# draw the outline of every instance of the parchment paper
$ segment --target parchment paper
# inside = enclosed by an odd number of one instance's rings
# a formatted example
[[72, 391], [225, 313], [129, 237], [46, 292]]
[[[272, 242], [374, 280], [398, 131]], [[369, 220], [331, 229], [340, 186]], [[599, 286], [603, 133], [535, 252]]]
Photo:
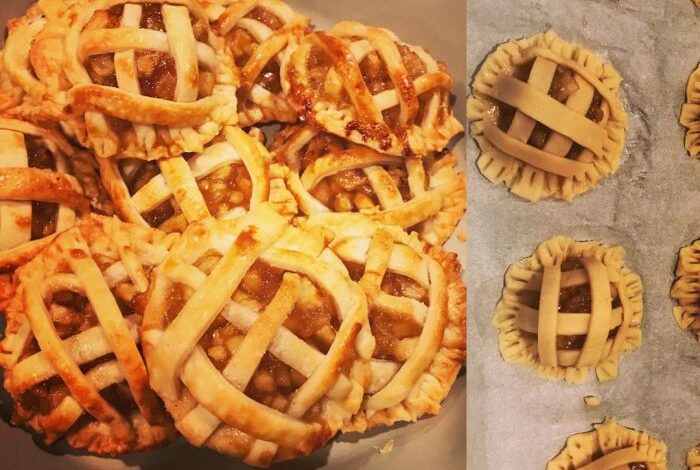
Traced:
[[[495, 46], [510, 39], [528, 36], [552, 27], [566, 40], [584, 44], [611, 62], [623, 76], [622, 94], [630, 119], [621, 169], [593, 190], [569, 203], [554, 200], [530, 204], [510, 194], [504, 186], [493, 186], [479, 172], [474, 163], [479, 152], [473, 140], [468, 139], [469, 199], [468, 442], [468, 468], [472, 470], [544, 470], [547, 461], [561, 450], [568, 435], [589, 430], [607, 415], [663, 440], [668, 446], [669, 469], [685, 469], [685, 453], [700, 441], [700, 344], [674, 324], [670, 294], [679, 248], [700, 236], [700, 162], [686, 156], [683, 146], [684, 129], [677, 123], [688, 77], [700, 59], [700, 16], [690, 0], [647, 1], [561, 0], [468, 0], [468, 75], [470, 83], [480, 63]], [[642, 347], [621, 357], [619, 378], [600, 385], [592, 375], [584, 385], [576, 386], [540, 379], [530, 368], [507, 363], [499, 355], [496, 330], [490, 320], [502, 290], [504, 273], [510, 264], [531, 254], [539, 242], [556, 235], [623, 245], [627, 251], [626, 264], [642, 277], [645, 293]], [[584, 407], [583, 395], [599, 395], [604, 403], [598, 408]]]
[[[461, 375], [445, 402], [440, 416], [421, 420], [417, 423], [373, 430], [364, 435], [352, 434], [341, 436], [329, 446], [310, 457], [273, 466], [282, 469], [361, 469], [378, 470], [419, 468], [462, 469], [466, 466], [466, 407], [465, 376]], [[394, 0], [386, 1], [364, 0], [284, 0], [312, 18], [318, 29], [328, 28], [340, 20], [357, 20], [369, 25], [382, 26], [394, 31], [403, 41], [424, 46], [437, 58], [446, 61], [454, 78], [453, 92], [457, 95], [454, 114], [460, 118], [465, 116], [465, 99], [466, 13], [464, 0], [431, 0], [429, 9], [422, 0]], [[103, 470], [141, 469], [156, 470], [209, 470], [250, 468], [241, 462], [206, 449], [195, 448], [181, 439], [162, 450], [115, 459], [89, 457], [60, 446], [50, 450], [60, 455], [51, 455], [48, 450], [37, 447], [28, 431], [8, 426], [10, 404], [6, 395], [0, 394], [3, 421], [0, 425], [0, 470], [72, 470], [92, 468]], [[30, 0], [0, 0], [0, 30], [4, 31], [7, 19], [22, 14]], [[458, 252], [463, 265], [466, 257], [465, 245], [453, 239], [446, 248]], [[464, 138], [454, 146], [464, 168]], [[383, 454], [378, 451], [391, 441], [394, 449]], [[464, 220], [460, 226], [465, 229]]]

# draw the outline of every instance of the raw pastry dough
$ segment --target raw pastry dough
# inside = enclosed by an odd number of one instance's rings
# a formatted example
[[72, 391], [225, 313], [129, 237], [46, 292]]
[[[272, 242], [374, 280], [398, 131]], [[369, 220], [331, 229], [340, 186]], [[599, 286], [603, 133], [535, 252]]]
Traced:
[[504, 183], [515, 194], [530, 201], [553, 197], [569, 200], [593, 187], [601, 180], [617, 170], [624, 144], [627, 116], [621, 105], [619, 94], [620, 77], [613, 67], [582, 46], [565, 42], [552, 30], [534, 36], [500, 45], [484, 62], [475, 77], [467, 107], [471, 133], [482, 149], [477, 164], [483, 175], [494, 183]]
[[677, 300], [679, 305], [673, 307], [673, 314], [677, 323], [682, 329], [692, 331], [700, 340], [700, 240], [697, 240], [690, 245], [681, 248], [676, 272], [677, 278], [672, 286], [671, 297]]
[[505, 277], [505, 286], [493, 318], [493, 324], [499, 331], [499, 348], [505, 361], [529, 365], [542, 377], [576, 383], [585, 381], [591, 368], [595, 368], [599, 381], [607, 381], [617, 377], [619, 356], [641, 345], [642, 287], [640, 277], [623, 265], [624, 250], [620, 247], [612, 247], [592, 242], [578, 242], [562, 237], [556, 237], [540, 244], [533, 255], [510, 266]]
[[548, 462], [546, 470], [667, 470], [666, 453], [666, 447], [664, 443], [649, 437], [646, 433], [634, 430], [621, 425], [612, 418], [606, 418], [603, 423], [594, 425], [593, 431], [572, 435], [567, 439], [565, 448], [558, 455]]
[[700, 65], [692, 73], [687, 81], [686, 94], [687, 100], [682, 106], [680, 118], [680, 124], [687, 129], [685, 139], [685, 147], [690, 156], [698, 158], [700, 155]]

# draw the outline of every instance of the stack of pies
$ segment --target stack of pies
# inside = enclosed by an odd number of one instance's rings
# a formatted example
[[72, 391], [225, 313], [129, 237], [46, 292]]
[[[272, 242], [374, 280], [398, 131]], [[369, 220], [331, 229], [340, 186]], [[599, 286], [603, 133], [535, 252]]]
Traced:
[[[7, 323], [0, 349], [5, 388], [14, 401], [13, 423], [35, 429], [49, 444], [64, 437], [68, 445], [94, 453], [114, 455], [162, 446], [181, 434], [189, 442], [263, 466], [312, 453], [338, 434], [437, 414], [465, 360], [465, 289], [457, 256], [443, 248], [466, 210], [466, 181], [447, 145], [463, 129], [450, 108], [451, 78], [442, 62], [384, 29], [343, 21], [328, 31], [312, 31], [310, 20], [278, 0], [40, 0], [21, 18], [11, 21], [0, 65], [0, 304]], [[275, 122], [276, 135], [267, 142], [261, 124]]]

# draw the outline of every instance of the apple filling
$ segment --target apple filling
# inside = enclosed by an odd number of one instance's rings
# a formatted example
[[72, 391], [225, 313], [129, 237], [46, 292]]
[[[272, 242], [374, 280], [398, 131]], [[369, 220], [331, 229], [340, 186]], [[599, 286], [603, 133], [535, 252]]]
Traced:
[[[253, 185], [252, 180], [245, 166], [241, 163], [227, 166], [218, 169], [196, 181], [211, 215], [218, 218], [237, 208], [248, 210], [252, 195]], [[124, 179], [131, 195], [133, 195], [153, 178], [161, 173], [156, 162], [143, 162], [139, 168], [128, 178]], [[152, 227], [157, 227], [181, 213], [180, 209], [175, 200], [172, 198], [149, 211], [141, 215]], [[183, 155], [187, 160], [192, 155]]]
[[[68, 290], [59, 290], [51, 295], [46, 301], [47, 309], [56, 332], [61, 340], [65, 340], [100, 324], [95, 313], [86, 296]], [[14, 410], [12, 419], [15, 424], [28, 421], [37, 415], [46, 416], [71, 394], [61, 377], [57, 375], [34, 386], [17, 397], [17, 405]], [[129, 417], [138, 409], [125, 382], [111, 385], [100, 391], [101, 396], [120, 413], [124, 416]], [[115, 297], [124, 317], [136, 314], [141, 314], [144, 303], [144, 295], [136, 293], [132, 284], [122, 283], [114, 288]], [[114, 355], [110, 354], [80, 365], [80, 369], [85, 373], [99, 365], [115, 359]], [[20, 356], [19, 362], [41, 351], [37, 341], [33, 338], [25, 347]], [[85, 413], [79, 421], [74, 424], [72, 429], [77, 429], [95, 419]], [[96, 260], [100, 265], [109, 266], [108, 260]]]
[[[147, 49], [147, 45], [143, 45], [146, 49], [135, 51], [135, 59], [140, 91], [145, 96], [173, 101], [177, 82], [177, 75], [174, 58], [170, 54]], [[105, 86], [118, 87], [113, 53], [90, 55], [85, 64], [86, 69], [93, 83]], [[116, 5], [109, 9], [97, 11], [87, 25], [85, 29], [111, 29], [120, 27], [123, 10], [123, 5]], [[140, 28], [161, 31], [166, 31], [161, 10], [162, 5], [147, 3], [143, 5]], [[214, 72], [202, 68], [200, 63], [200, 69], [198, 75], [198, 99], [212, 95], [214, 85]], [[205, 22], [190, 15], [194, 37], [199, 42], [208, 43], [208, 26]]]
[[[284, 327], [313, 347], [324, 353], [330, 348], [340, 323], [335, 306], [331, 297], [319, 289], [308, 277], [302, 276], [299, 294], [296, 304], [284, 323]], [[270, 353], [266, 352], [245, 391], [248, 396], [265, 405], [281, 411], [285, 410], [289, 404], [291, 395], [306, 381], [306, 377], [298, 371], [287, 365]], [[242, 280], [232, 299], [237, 302], [262, 313], [279, 288], [284, 272], [261, 261], [256, 261]], [[222, 371], [237, 352], [245, 335], [220, 315], [209, 328], [199, 343], [217, 369]], [[184, 302], [192, 292], [191, 288], [176, 283], [170, 303], [176, 310], [180, 309]], [[196, 266], [206, 273], [210, 272], [220, 257], [212, 252], [201, 257]], [[308, 412], [305, 418], [310, 419], [320, 410], [315, 407]]]
[[[31, 240], [39, 239], [55, 233], [57, 224], [58, 208], [58, 204], [38, 201], [32, 201], [31, 234]], [[33, 168], [51, 170], [56, 171], [56, 161], [54, 155], [46, 146], [42, 139], [25, 133], [24, 137], [28, 160], [28, 167]]]

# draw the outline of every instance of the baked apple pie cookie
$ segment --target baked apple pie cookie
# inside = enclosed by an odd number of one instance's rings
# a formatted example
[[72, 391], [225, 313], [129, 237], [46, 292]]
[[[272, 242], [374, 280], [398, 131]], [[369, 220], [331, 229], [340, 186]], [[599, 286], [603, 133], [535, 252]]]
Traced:
[[683, 329], [693, 332], [698, 339], [700, 339], [700, 240], [697, 240], [691, 244], [682, 248], [679, 253], [679, 257], [676, 272], [677, 278], [672, 286], [671, 297], [677, 300], [678, 305], [673, 307], [673, 314], [678, 325]]
[[134, 159], [102, 159], [100, 163], [102, 179], [115, 204], [117, 212], [124, 220], [160, 228], [166, 231], [184, 231], [188, 223], [201, 220], [212, 216], [216, 218], [230, 218], [238, 216], [268, 200], [270, 195], [269, 166], [270, 155], [258, 140], [236, 127], [226, 127], [220, 136], [210, 143], [202, 153], [179, 156], [151, 162]]
[[364, 289], [369, 305], [369, 323], [377, 344], [371, 362], [371, 383], [366, 390], [361, 412], [345, 427], [345, 431], [364, 431], [369, 427], [394, 424], [399, 421], [414, 421], [426, 414], [437, 414], [465, 360], [466, 336], [466, 290], [461, 280], [461, 268], [455, 254], [448, 254], [438, 247], [430, 248], [398, 228], [371, 222], [359, 214], [343, 214], [325, 213], [309, 217], [306, 228], [317, 232], [325, 228], [333, 231], [334, 237], [329, 246], [338, 269], [344, 270]]
[[277, 133], [271, 147], [273, 160], [288, 167], [285, 179], [287, 187], [294, 197], [300, 211], [307, 215], [330, 212], [360, 212], [377, 222], [398, 226], [418, 233], [421, 239], [433, 245], [442, 245], [451, 235], [466, 209], [466, 177], [456, 170], [457, 160], [455, 155], [449, 152], [420, 156], [400, 157], [383, 154], [305, 125], [288, 126]]
[[306, 35], [297, 47], [290, 48], [282, 64], [282, 86], [289, 100], [304, 120], [326, 131], [390, 155], [419, 155], [442, 150], [451, 138], [462, 131], [462, 126], [452, 113], [450, 102], [452, 79], [445, 69], [445, 65], [437, 61], [422, 48], [401, 42], [393, 33], [385, 29], [365, 26], [357, 22], [345, 21], [338, 24], [328, 32], [318, 32]]
[[278, 0], [261, 0], [249, 1], [233, 0], [207, 1], [203, 3], [212, 21], [212, 28], [215, 33], [225, 39], [227, 48], [240, 72], [240, 86], [238, 90], [238, 116], [240, 125], [246, 127], [257, 123], [274, 121], [281, 122], [296, 122], [297, 114], [287, 101], [282, 89], [280, 74], [281, 60], [290, 44], [295, 43], [309, 30], [309, 19], [291, 9], [288, 5]]
[[72, 12], [74, 16], [65, 37], [66, 58], [65, 73], [71, 84], [66, 97], [70, 112], [77, 117], [73, 122], [74, 131], [83, 144], [90, 148], [101, 158], [114, 156], [153, 159], [177, 156], [184, 152], [201, 152], [205, 144], [216, 136], [224, 125], [236, 123], [236, 88], [238, 77], [233, 63], [209, 27], [209, 20], [202, 6], [195, 0], [132, 2], [125, 0], [100, 0], [76, 4]]
[[548, 462], [546, 470], [667, 470], [666, 447], [664, 443], [654, 439], [645, 433], [628, 428], [616, 422], [614, 418], [606, 418], [602, 423], [594, 425], [595, 430], [573, 435], [567, 439], [565, 448], [558, 455]]
[[15, 403], [12, 423], [29, 426], [42, 435], [48, 444], [64, 436], [70, 446], [99, 454], [117, 454], [148, 449], [161, 445], [174, 438], [174, 428], [157, 397], [149, 387], [147, 370], [139, 349], [139, 327], [147, 289], [149, 272], [164, 259], [175, 238], [153, 229], [124, 224], [116, 219], [91, 215], [58, 236], [32, 260], [17, 270], [17, 293], [7, 309], [5, 337], [0, 344], [0, 364], [5, 371], [3, 384]]
[[642, 338], [640, 326], [642, 318], [642, 286], [640, 278], [623, 264], [624, 250], [620, 247], [613, 247], [592, 242], [580, 242], [557, 236], [540, 244], [533, 255], [510, 266], [505, 276], [505, 286], [493, 318], [493, 324], [499, 331], [499, 346], [502, 356], [508, 362], [528, 365], [544, 378], [579, 383], [586, 379], [593, 367], [600, 382], [617, 378], [619, 359], [622, 354], [640, 346]]
[[620, 77], [613, 67], [582, 46], [566, 42], [551, 30], [531, 37], [502, 44], [485, 60], [474, 79], [467, 107], [471, 133], [481, 148], [477, 164], [482, 174], [493, 183], [503, 183], [515, 194], [530, 201], [553, 197], [569, 200], [591, 189], [601, 180], [618, 170], [628, 120], [619, 98]]
[[309, 454], [326, 443], [360, 407], [364, 390], [369, 384], [369, 362], [375, 345], [367, 321], [367, 303], [362, 289], [328, 261], [324, 231], [309, 232], [293, 228], [266, 204], [235, 220], [210, 220], [190, 225], [162, 265], [156, 271], [143, 325], [144, 350], [150, 373], [151, 385], [165, 402], [179, 430], [189, 442], [242, 458], [251, 465], [269, 466], [272, 462]]
[[687, 129], [685, 137], [685, 148], [691, 157], [698, 158], [700, 155], [700, 66], [697, 67], [689, 77], [686, 88], [686, 103], [683, 104], [680, 116], [680, 124]]
[[89, 199], [84, 195], [81, 185], [74, 175], [71, 159], [75, 151], [65, 139], [56, 132], [19, 120], [0, 118], [0, 269], [21, 264], [34, 254], [58, 233], [72, 226], [76, 219], [76, 213], [87, 212], [89, 208]]

